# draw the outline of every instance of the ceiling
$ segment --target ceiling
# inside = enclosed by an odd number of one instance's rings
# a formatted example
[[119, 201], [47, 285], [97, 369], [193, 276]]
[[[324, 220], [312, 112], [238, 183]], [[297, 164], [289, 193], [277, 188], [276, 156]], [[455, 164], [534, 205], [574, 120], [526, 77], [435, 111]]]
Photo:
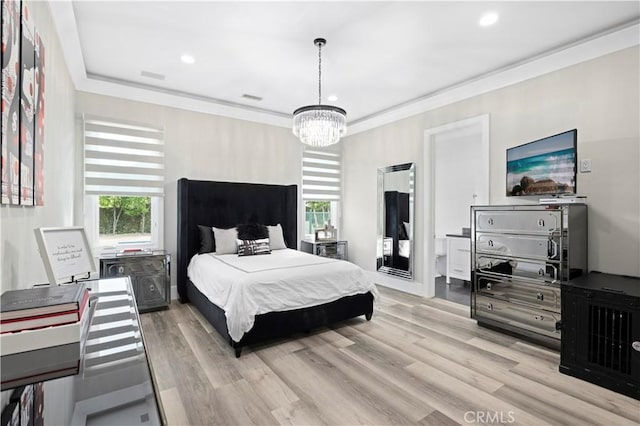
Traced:
[[[470, 1], [421, 2], [351, 1], [312, 2], [124, 1], [78, 1], [67, 3], [65, 14], [55, 10], [57, 2], [50, 3], [65, 55], [72, 75], [129, 88], [135, 87], [237, 109], [288, 117], [299, 106], [318, 103], [318, 50], [313, 44], [313, 38], [324, 37], [328, 42], [322, 51], [322, 102], [346, 108], [350, 125], [408, 104], [512, 68], [602, 34], [637, 24], [640, 16], [640, 1], [499, 2]], [[498, 23], [488, 27], [479, 26], [478, 21], [488, 10], [499, 14]], [[180, 58], [185, 52], [195, 57], [195, 63], [187, 65]], [[328, 102], [327, 95], [338, 95], [338, 101]], [[256, 96], [263, 100], [248, 99], [242, 95]]]

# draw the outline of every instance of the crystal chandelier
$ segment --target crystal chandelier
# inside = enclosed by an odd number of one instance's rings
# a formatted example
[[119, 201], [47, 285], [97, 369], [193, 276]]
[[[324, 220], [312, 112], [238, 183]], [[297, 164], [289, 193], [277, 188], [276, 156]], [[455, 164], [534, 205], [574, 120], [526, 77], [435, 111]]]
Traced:
[[346, 112], [341, 108], [334, 106], [321, 104], [321, 48], [326, 44], [326, 40], [322, 38], [316, 38], [313, 43], [318, 47], [319, 66], [318, 99], [318, 105], [312, 105], [301, 107], [295, 110], [293, 114], [293, 134], [300, 139], [302, 143], [315, 147], [324, 147], [338, 143], [346, 131]]

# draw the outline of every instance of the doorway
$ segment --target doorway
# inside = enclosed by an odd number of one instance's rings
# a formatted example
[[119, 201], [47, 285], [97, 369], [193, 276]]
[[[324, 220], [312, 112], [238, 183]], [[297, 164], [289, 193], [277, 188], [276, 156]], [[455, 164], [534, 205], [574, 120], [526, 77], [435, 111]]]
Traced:
[[489, 200], [489, 115], [484, 115], [425, 130], [425, 165], [427, 169], [425, 173], [425, 271], [427, 292], [432, 296], [443, 298], [459, 303], [469, 305], [470, 301], [471, 276], [470, 229], [470, 206], [488, 204]]

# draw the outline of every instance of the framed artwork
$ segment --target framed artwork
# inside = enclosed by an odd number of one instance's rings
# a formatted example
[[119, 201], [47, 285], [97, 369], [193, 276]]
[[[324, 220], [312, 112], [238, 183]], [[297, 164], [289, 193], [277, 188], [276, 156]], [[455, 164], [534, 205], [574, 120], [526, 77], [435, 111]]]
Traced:
[[20, 144], [19, 135], [21, 71], [20, 62], [20, 46], [21, 42], [20, 29], [20, 2], [16, 0], [2, 0], [2, 94], [2, 133], [1, 140], [2, 150], [1, 173], [2, 177], [1, 188], [1, 200], [3, 204], [19, 204], [19, 158]]
[[38, 228], [34, 230], [40, 253], [51, 285], [69, 283], [80, 278], [89, 278], [92, 273], [97, 273], [93, 257], [84, 227], [63, 227], [61, 228]]
[[20, 204], [30, 206], [34, 204], [33, 189], [34, 179], [34, 111], [35, 87], [34, 80], [35, 50], [34, 35], [35, 31], [33, 19], [26, 3], [22, 1], [21, 26], [21, 71], [20, 110]]
[[34, 21], [26, 2], [18, 0], [2, 0], [2, 84], [1, 88], [2, 104], [0, 151], [0, 204], [7, 204], [31, 206], [44, 206], [44, 80], [45, 50], [43, 42], [36, 31]]
[[34, 131], [34, 205], [39, 206], [44, 206], [44, 148], [45, 92], [45, 47], [37, 31], [35, 37], [35, 66], [34, 71], [35, 95], [34, 106], [35, 104]]
[[20, 406], [18, 402], [11, 402], [2, 410], [1, 421], [1, 426], [20, 426]]
[[44, 386], [42, 381], [33, 385], [34, 389], [33, 394], [34, 394], [33, 401], [33, 410], [34, 426], [44, 426]]

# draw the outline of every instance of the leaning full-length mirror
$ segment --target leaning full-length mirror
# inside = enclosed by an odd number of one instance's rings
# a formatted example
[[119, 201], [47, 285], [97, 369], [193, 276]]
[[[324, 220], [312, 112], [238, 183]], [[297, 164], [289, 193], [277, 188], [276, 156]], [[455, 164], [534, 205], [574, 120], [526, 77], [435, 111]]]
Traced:
[[413, 233], [414, 215], [414, 201], [415, 167], [413, 163], [406, 163], [378, 169], [378, 211], [377, 268], [379, 272], [385, 273], [407, 279], [413, 279], [414, 239]]

